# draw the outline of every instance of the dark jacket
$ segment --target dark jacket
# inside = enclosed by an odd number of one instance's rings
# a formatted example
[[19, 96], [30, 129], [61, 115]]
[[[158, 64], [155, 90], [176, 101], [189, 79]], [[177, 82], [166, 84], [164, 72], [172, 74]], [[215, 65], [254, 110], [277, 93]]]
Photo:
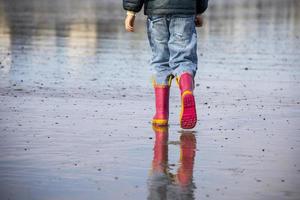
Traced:
[[125, 10], [137, 12], [139, 12], [142, 8], [144, 4], [144, 14], [147, 15], [158, 15], [179, 14], [200, 14], [204, 12], [207, 8], [208, 4], [208, 0], [123, 0], [123, 6]]

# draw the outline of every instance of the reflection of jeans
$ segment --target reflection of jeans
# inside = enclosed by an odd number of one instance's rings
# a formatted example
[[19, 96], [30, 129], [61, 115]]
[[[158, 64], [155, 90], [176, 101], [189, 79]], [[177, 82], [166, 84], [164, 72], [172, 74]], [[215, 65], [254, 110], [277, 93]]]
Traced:
[[155, 83], [161, 85], [167, 85], [170, 77], [174, 76], [178, 77], [182, 74], [186, 72], [190, 73], [191, 75], [195, 75], [197, 68], [197, 35], [194, 21], [195, 17], [194, 15], [167, 15], [165, 16], [148, 16], [147, 25], [148, 36], [153, 55], [151, 61], [151, 66], [155, 69], [154, 79]]

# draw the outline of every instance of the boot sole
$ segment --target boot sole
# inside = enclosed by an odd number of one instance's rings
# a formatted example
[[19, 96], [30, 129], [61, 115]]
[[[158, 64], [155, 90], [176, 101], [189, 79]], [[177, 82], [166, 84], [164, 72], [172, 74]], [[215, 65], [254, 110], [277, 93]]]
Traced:
[[195, 99], [191, 91], [186, 91], [182, 94], [181, 103], [181, 107], [180, 124], [181, 128], [186, 129], [191, 129], [195, 127], [197, 122], [197, 115], [196, 110]]

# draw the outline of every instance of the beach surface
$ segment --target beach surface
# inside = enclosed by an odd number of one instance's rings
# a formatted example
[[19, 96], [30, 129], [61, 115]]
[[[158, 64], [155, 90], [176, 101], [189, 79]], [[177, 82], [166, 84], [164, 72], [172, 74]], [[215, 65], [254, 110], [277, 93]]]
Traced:
[[300, 2], [296, 0], [227, 0], [211, 1], [208, 10], [204, 15], [205, 25], [198, 29], [198, 71], [195, 78], [198, 121], [197, 127], [191, 131], [181, 130], [179, 124], [180, 100], [178, 88], [174, 80], [171, 89], [169, 128], [152, 128], [151, 121], [154, 111], [154, 99], [149, 62], [151, 53], [148, 43], [145, 25], [146, 18], [142, 12], [138, 14], [135, 33], [126, 33], [123, 24], [125, 14], [121, 1], [97, 0], [0, 0], [0, 200], [104, 200], [179, 199], [198, 200], [202, 199], [231, 200], [300, 200], [300, 12]]

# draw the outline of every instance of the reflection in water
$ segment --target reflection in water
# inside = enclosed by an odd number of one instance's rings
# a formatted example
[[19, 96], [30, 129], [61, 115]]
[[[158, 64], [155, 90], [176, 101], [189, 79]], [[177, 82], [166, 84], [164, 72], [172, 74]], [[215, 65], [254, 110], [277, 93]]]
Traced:
[[[153, 99], [148, 61], [150, 53], [145, 27], [145, 20], [142, 14], [137, 17], [136, 32], [132, 34], [124, 32], [123, 22], [125, 13], [119, 0], [0, 0], [0, 170], [0, 189], [1, 199], [131, 199], [146, 199], [149, 190], [148, 199], [202, 199], [213, 188], [219, 188], [224, 185], [227, 189], [216, 191], [209, 197], [217, 200], [233, 198], [242, 199], [250, 196], [254, 199], [293, 199], [299, 198], [299, 180], [295, 175], [296, 166], [300, 166], [298, 157], [297, 143], [299, 128], [297, 124], [299, 99], [300, 27], [300, 0], [228, 0], [210, 1], [209, 8], [205, 14], [205, 26], [199, 30], [199, 71], [196, 78], [199, 85], [195, 91], [200, 101], [202, 124], [199, 128], [208, 145], [201, 145], [201, 164], [208, 169], [203, 174], [200, 166], [194, 164], [195, 137], [191, 134], [183, 133], [181, 139], [181, 152], [180, 165], [177, 171], [172, 171], [173, 149], [180, 146], [168, 146], [168, 130], [155, 129], [156, 141], [151, 177], [146, 176], [152, 156], [150, 140], [144, 140], [141, 134], [148, 126], [147, 122], [151, 116]], [[212, 140], [220, 135], [210, 134], [209, 128], [217, 126], [221, 135], [228, 133], [228, 140]], [[211, 156], [211, 145], [222, 149], [214, 152], [214, 159], [205, 159]], [[83, 198], [71, 196], [75, 189]], [[10, 194], [18, 194], [21, 198], [13, 198]], [[239, 173], [239, 168], [245, 168], [245, 173]], [[256, 116], [267, 117], [263, 121]], [[224, 171], [235, 172], [232, 176]], [[86, 180], [97, 180], [95, 184]], [[256, 183], [256, 177], [263, 181]]]
[[[10, 71], [11, 61], [11, 54], [6, 53], [3, 57], [1, 54], [6, 50], [6, 48], [10, 46], [10, 42], [11, 37], [9, 33], [9, 27], [6, 20], [5, 15], [4, 9], [2, 4], [4, 3], [1, 0], [0, 3], [0, 71], [1, 69], [0, 74], [1, 76], [1, 73], [6, 74]], [[3, 66], [8, 66], [6, 67]]]
[[65, 59], [66, 65], [66, 69], [73, 71], [73, 75], [80, 76], [80, 74], [83, 74], [86, 69], [86, 67], [85, 69], [86, 63], [85, 59], [82, 59], [82, 57], [91, 59], [87, 62], [92, 62], [95, 57], [97, 49], [97, 30], [96, 23], [74, 23], [69, 25], [69, 34], [67, 42], [66, 46], [67, 45], [68, 46], [66, 55], [69, 59]]
[[194, 199], [194, 191], [195, 187], [193, 181], [193, 172], [194, 162], [196, 150], [196, 140], [195, 136], [193, 132], [187, 131], [183, 131], [180, 137], [180, 165], [175, 175], [170, 172], [168, 161], [168, 127], [153, 127], [155, 134], [154, 152], [152, 164], [152, 170], [151, 174], [149, 178], [149, 193], [148, 200], [169, 199], [187, 199], [191, 200]]
[[[117, 60], [115, 54], [118, 50], [126, 49], [128, 45], [123, 45], [116, 41], [120, 36], [124, 37], [123, 16], [122, 8], [119, 3], [109, 2], [99, 2], [95, 0], [82, 1], [74, 0], [55, 1], [53, 2], [46, 0], [26, 0], [24, 1], [12, 0], [10, 1], [0, 1], [0, 60], [1, 64], [0, 75], [0, 82], [1, 86], [6, 87], [16, 84], [20, 86], [28, 86], [33, 87], [38, 83], [43, 82], [43, 86], [56, 89], [63, 85], [66, 87], [83, 88], [87, 81], [91, 80], [110, 79], [105, 75], [107, 68], [117, 64], [122, 57], [119, 55]], [[138, 37], [143, 37], [143, 28]], [[124, 77], [129, 77], [124, 72]]]
[[[99, 80], [93, 82], [96, 88], [101, 84], [100, 80], [109, 82], [124, 87], [124, 81], [129, 77], [144, 76], [142, 80], [148, 80], [150, 73], [147, 62], [149, 58], [149, 49], [147, 43], [144, 19], [141, 15], [137, 17], [136, 34], [125, 34], [123, 24], [124, 12], [120, 2], [104, 0], [89, 0], [85, 1], [73, 0], [54, 1], [44, 0], [5, 0], [0, 2], [0, 58], [2, 65], [0, 72], [0, 85], [7, 87], [16, 84], [34, 87], [36, 82], [44, 82], [44, 87], [57, 89], [61, 86], [73, 88], [84, 88], [84, 84], [91, 88], [89, 80]], [[209, 45], [217, 46], [228, 53], [237, 52], [243, 53], [265, 48], [270, 52], [277, 52], [286, 44], [279, 40], [289, 37], [294, 41], [299, 32], [299, 12], [296, 12], [299, 6], [295, 0], [279, 1], [264, 0], [244, 1], [231, 0], [216, 2], [212, 1], [206, 14], [207, 18], [204, 28], [199, 29], [201, 42], [201, 46], [205, 46], [211, 50], [205, 54], [215, 51]], [[276, 42], [269, 42], [267, 47], [262, 46], [263, 42], [255, 42], [267, 35]], [[296, 42], [292, 42], [289, 49], [293, 52], [298, 47]], [[220, 44], [220, 40], [225, 41], [225, 45]], [[112, 81], [112, 78], [117, 78], [117, 81]], [[110, 74], [112, 68], [116, 69]], [[217, 58], [214, 52], [213, 58]], [[232, 45], [227, 45], [228, 41]], [[137, 57], [137, 53], [142, 55]]]

